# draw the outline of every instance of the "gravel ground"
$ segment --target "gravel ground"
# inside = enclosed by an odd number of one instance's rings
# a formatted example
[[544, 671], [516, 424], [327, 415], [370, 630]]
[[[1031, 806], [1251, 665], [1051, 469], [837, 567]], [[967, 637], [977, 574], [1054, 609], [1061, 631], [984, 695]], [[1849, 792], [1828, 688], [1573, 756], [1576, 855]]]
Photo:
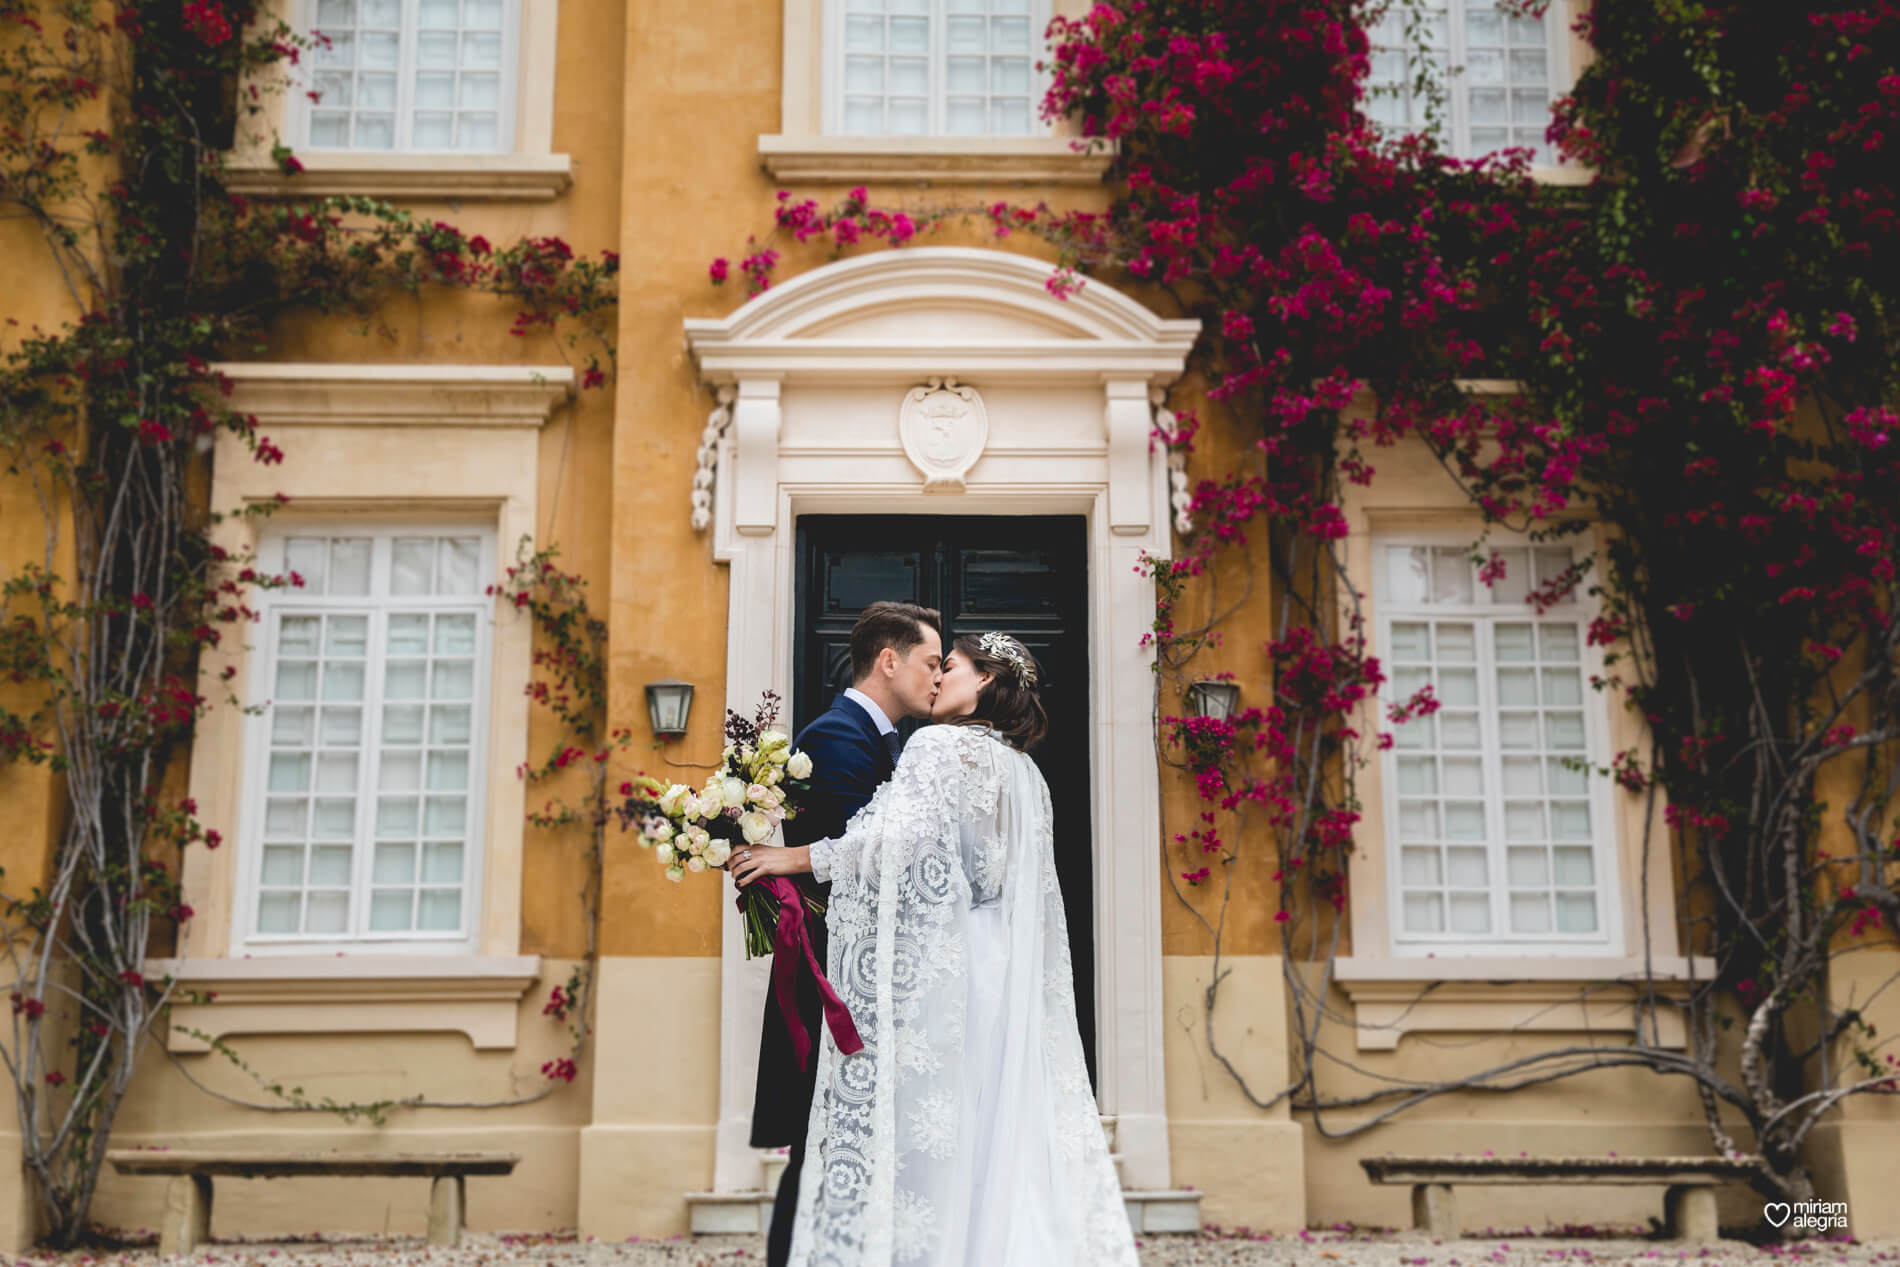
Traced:
[[[1408, 1235], [1339, 1229], [1257, 1237], [1208, 1231], [1200, 1235], [1149, 1236], [1140, 1241], [1143, 1267], [1255, 1267], [1296, 1263], [1306, 1267], [1630, 1267], [1668, 1267], [1673, 1260], [1693, 1260], [1697, 1267], [1770, 1267], [1772, 1261], [1793, 1259], [1813, 1267], [1863, 1267], [1900, 1263], [1900, 1242], [1807, 1241], [1795, 1245], [1759, 1247], [1739, 1242], [1690, 1250], [1662, 1241], [1545, 1235], [1470, 1237], [1454, 1242], [1434, 1242]], [[214, 1244], [175, 1262], [230, 1267], [721, 1267], [764, 1263], [763, 1239], [754, 1235], [603, 1243], [558, 1236], [470, 1236], [459, 1250], [432, 1249], [413, 1239]], [[107, 1252], [32, 1253], [16, 1259], [15, 1267], [155, 1267], [155, 1249], [150, 1246]]]

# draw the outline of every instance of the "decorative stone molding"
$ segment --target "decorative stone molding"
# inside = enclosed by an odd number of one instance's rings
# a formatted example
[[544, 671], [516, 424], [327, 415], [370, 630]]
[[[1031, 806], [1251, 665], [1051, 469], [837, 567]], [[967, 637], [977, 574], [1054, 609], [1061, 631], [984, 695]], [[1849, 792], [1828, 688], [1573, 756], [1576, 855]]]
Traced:
[[1109, 473], [1109, 516], [1111, 532], [1123, 535], [1146, 534], [1149, 528], [1148, 489], [1151, 433], [1153, 422], [1147, 380], [1111, 378], [1105, 375], [1106, 402], [1105, 417]]
[[[435, 515], [491, 532], [503, 559], [536, 530], [541, 430], [576, 390], [574, 371], [566, 366], [240, 362], [214, 366], [231, 383], [230, 408], [257, 416], [261, 430], [291, 456], [278, 467], [258, 464], [242, 439], [222, 430], [212, 450], [210, 504], [223, 511], [290, 498], [273, 523], [341, 524]], [[511, 959], [520, 951], [525, 792], [514, 771], [527, 757], [533, 622], [511, 615], [491, 625], [492, 682], [481, 822], [482, 858], [472, 898], [466, 962]], [[255, 777], [255, 718], [239, 709], [216, 709], [199, 724], [192, 743], [189, 790], [205, 820], [238, 840], [248, 823], [243, 791]], [[193, 928], [193, 964], [233, 958], [246, 950], [241, 839], [230, 848], [188, 855], [181, 874], [187, 902], [198, 912]], [[250, 639], [228, 639], [200, 657], [200, 679], [251, 700], [258, 662]], [[338, 948], [352, 958], [388, 951], [417, 978], [450, 974], [449, 955], [427, 956], [405, 946], [365, 948], [352, 944], [305, 951], [318, 977], [336, 970]], [[228, 515], [214, 528], [213, 541], [236, 557], [256, 550], [263, 530], [258, 517]], [[467, 1005], [466, 988], [459, 995], [441, 1004]], [[279, 958], [274, 971], [291, 971]]]
[[721, 385], [715, 392], [717, 404], [708, 417], [697, 453], [697, 462], [691, 496], [691, 525], [695, 532], [704, 532], [712, 523], [712, 505], [719, 446], [724, 438], [732, 416], [732, 403], [737, 393], [732, 385]]
[[[1641, 1026], [1651, 1041], [1671, 1050], [1687, 1045], [1686, 1024], [1676, 1005], [1687, 998], [1692, 985], [1689, 962], [1679, 958], [1652, 962], [1653, 977], [1646, 977], [1641, 961], [1617, 959], [1495, 959], [1365, 960], [1343, 957], [1334, 963], [1335, 978], [1354, 1006], [1356, 1047], [1360, 1050], [1394, 1050], [1403, 1034], [1423, 1032], [1504, 1033], [1517, 1031], [1634, 1034]], [[1714, 972], [1713, 960], [1695, 960], [1695, 979], [1707, 981]]]
[[[1053, 300], [1044, 286], [1055, 270], [1047, 262], [1003, 251], [953, 247], [909, 247], [848, 258], [777, 284], [724, 318], [687, 318], [682, 326], [703, 379], [714, 384], [796, 375], [802, 383], [888, 383], [894, 378], [916, 381], [920, 360], [935, 372], [969, 382], [1052, 385], [1108, 381], [1173, 382], [1200, 332], [1198, 320], [1164, 319], [1101, 282], [1091, 281], [1064, 301]], [[946, 339], [929, 332], [894, 338], [888, 328], [903, 315], [946, 311], [983, 312], [986, 332]]]
[[392, 200], [431, 201], [549, 201], [566, 192], [572, 185], [572, 163], [567, 154], [429, 155], [300, 151], [297, 156], [305, 170], [295, 175], [286, 175], [268, 155], [246, 153], [227, 160], [227, 184], [231, 192], [254, 198], [361, 196]]
[[988, 437], [988, 418], [981, 398], [973, 387], [957, 385], [955, 378], [938, 376], [907, 392], [900, 410], [899, 430], [906, 455], [924, 476], [925, 493], [964, 492], [964, 476], [981, 456]]
[[175, 1052], [209, 1052], [210, 1041], [238, 1034], [368, 1033], [446, 1031], [465, 1033], [478, 1050], [512, 1049], [516, 1045], [519, 1002], [541, 975], [537, 956], [475, 957], [410, 955], [305, 958], [165, 959], [147, 961], [143, 973], [152, 980], [170, 976], [191, 991], [216, 996], [210, 1002], [173, 1002], [166, 1043]]
[[[719, 444], [710, 548], [729, 574], [725, 691], [727, 707], [750, 710], [763, 689], [782, 689], [792, 676], [795, 524], [801, 514], [942, 513], [943, 499], [921, 495], [928, 478], [891, 421], [890, 407], [930, 377], [979, 384], [988, 433], [960, 476], [959, 513], [1008, 515], [1078, 514], [1089, 520], [1091, 788], [1094, 840], [1098, 1098], [1114, 1118], [1125, 1181], [1131, 1190], [1172, 1189], [1163, 1043], [1162, 871], [1153, 864], [1161, 811], [1152, 722], [1152, 649], [1141, 641], [1154, 622], [1154, 586], [1136, 570], [1142, 556], [1168, 554], [1169, 480], [1149, 449], [1153, 418], [1149, 391], [1179, 379], [1200, 328], [1195, 320], [1165, 320], [1107, 284], [1091, 281], [1065, 301], [1050, 294], [1051, 263], [1003, 251], [950, 247], [908, 247], [856, 256], [810, 270], [755, 296], [726, 317], [686, 319], [683, 332], [703, 383], [735, 389], [732, 420]], [[746, 961], [737, 914], [728, 906], [722, 931], [719, 1061], [720, 1103], [712, 1187], [721, 1194], [757, 1190], [760, 1157], [747, 1143], [767, 964]]]
[[765, 134], [757, 138], [761, 165], [777, 181], [785, 183], [875, 183], [938, 185], [948, 184], [1099, 185], [1116, 155], [1112, 141], [1096, 141], [1093, 152], [1076, 152], [1069, 137], [883, 137]]
[[737, 447], [734, 489], [736, 530], [745, 535], [771, 535], [776, 525], [778, 443], [782, 414], [780, 406], [780, 384], [777, 378], [750, 378], [739, 381], [732, 422]]
[[1184, 536], [1191, 534], [1194, 526], [1190, 511], [1192, 496], [1186, 468], [1186, 452], [1175, 443], [1177, 416], [1165, 406], [1166, 390], [1157, 386], [1150, 389], [1149, 398], [1154, 408], [1154, 431], [1166, 439], [1170, 489], [1170, 507], [1173, 512], [1173, 525], [1176, 532]]
[[542, 427], [557, 407], [576, 396], [575, 372], [569, 366], [528, 366], [266, 362], [224, 362], [212, 367], [236, 385], [233, 404], [275, 425], [408, 426], [439, 427]]

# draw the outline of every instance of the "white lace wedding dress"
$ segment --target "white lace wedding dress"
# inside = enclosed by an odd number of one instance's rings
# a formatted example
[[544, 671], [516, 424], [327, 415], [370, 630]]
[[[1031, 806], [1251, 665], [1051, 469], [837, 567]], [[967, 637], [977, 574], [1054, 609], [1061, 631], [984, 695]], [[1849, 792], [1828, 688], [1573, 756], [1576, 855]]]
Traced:
[[1086, 1071], [1076, 1018], [1070, 952], [1053, 857], [1053, 817], [1046, 785], [1032, 760], [982, 728], [939, 724], [916, 732], [894, 774], [837, 840], [813, 846], [814, 874], [830, 881], [828, 976], [851, 1012], [864, 1049], [845, 1058], [827, 1032], [822, 1043], [790, 1258], [793, 1267], [967, 1267], [1136, 1267], [1133, 1238]]

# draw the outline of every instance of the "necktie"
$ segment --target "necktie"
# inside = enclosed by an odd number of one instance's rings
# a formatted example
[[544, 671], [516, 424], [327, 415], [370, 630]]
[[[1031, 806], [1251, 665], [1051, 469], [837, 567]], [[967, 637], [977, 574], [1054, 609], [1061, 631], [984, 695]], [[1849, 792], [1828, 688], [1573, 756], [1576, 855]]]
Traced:
[[890, 756], [893, 767], [897, 763], [901, 750], [902, 745], [899, 736], [895, 731], [883, 733], [883, 738]]

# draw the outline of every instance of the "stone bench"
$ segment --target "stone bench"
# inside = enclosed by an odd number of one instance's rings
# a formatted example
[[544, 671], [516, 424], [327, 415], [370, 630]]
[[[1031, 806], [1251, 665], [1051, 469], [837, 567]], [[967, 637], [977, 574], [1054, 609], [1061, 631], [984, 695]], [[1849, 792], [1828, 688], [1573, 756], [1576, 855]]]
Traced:
[[1453, 1184], [1521, 1185], [1591, 1183], [1665, 1186], [1664, 1225], [1671, 1238], [1690, 1242], [1712, 1242], [1719, 1239], [1715, 1188], [1724, 1183], [1744, 1181], [1760, 1173], [1758, 1160], [1748, 1158], [1682, 1157], [1586, 1158], [1517, 1158], [1434, 1156], [1384, 1156], [1359, 1161], [1372, 1183], [1411, 1185], [1414, 1227], [1439, 1240], [1455, 1239], [1461, 1235], [1452, 1195]]
[[232, 1153], [198, 1150], [131, 1150], [108, 1151], [107, 1159], [121, 1175], [170, 1175], [158, 1252], [162, 1255], [185, 1254], [209, 1238], [213, 1176], [272, 1178], [311, 1176], [362, 1177], [428, 1177], [433, 1180], [427, 1236], [431, 1246], [457, 1245], [466, 1219], [465, 1177], [471, 1175], [509, 1175], [520, 1161], [518, 1153], [401, 1153], [381, 1155], [307, 1152], [263, 1153]]

